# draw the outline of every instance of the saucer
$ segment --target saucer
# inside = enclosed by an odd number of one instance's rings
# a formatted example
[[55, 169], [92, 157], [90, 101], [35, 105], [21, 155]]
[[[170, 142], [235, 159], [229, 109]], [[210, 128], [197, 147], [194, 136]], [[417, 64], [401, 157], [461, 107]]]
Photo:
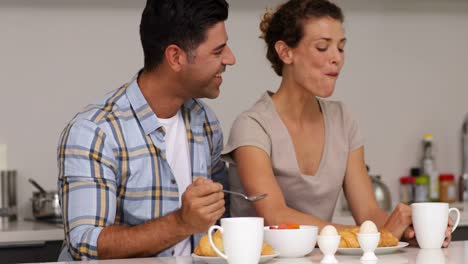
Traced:
[[[410, 244], [406, 242], [399, 242], [397, 246], [389, 247], [377, 247], [374, 252], [376, 255], [393, 253], [397, 251], [402, 248], [406, 247]], [[362, 255], [363, 253], [362, 249], [360, 248], [338, 248], [337, 252], [343, 255]]]

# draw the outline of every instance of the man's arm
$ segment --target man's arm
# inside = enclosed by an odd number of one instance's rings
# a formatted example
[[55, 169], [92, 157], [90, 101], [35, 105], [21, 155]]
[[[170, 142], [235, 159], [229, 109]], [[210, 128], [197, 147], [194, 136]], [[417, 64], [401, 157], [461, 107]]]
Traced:
[[110, 259], [134, 257], [142, 257], [153, 256], [183, 240], [194, 233], [206, 232], [209, 227], [214, 224], [224, 211], [224, 206], [223, 193], [221, 192], [222, 186], [211, 181], [200, 178], [188, 187], [182, 198], [182, 208], [165, 216], [155, 219], [148, 223], [132, 227], [122, 226], [111, 226], [104, 228], [99, 237], [98, 242], [99, 259]]
[[96, 126], [93, 122], [86, 120], [77, 120], [66, 127], [62, 133], [58, 148], [58, 166], [59, 172], [58, 185], [64, 222], [65, 236], [67, 247], [72, 256], [75, 260], [84, 259], [96, 259], [98, 255], [97, 246], [97, 239], [104, 227], [114, 224], [116, 209], [116, 176], [117, 166], [112, 149], [112, 145], [103, 130]]
[[116, 196], [117, 189], [115, 176], [117, 172], [116, 162], [113, 158], [112, 145], [102, 130], [90, 121], [80, 120], [66, 128], [62, 136], [58, 151], [59, 175], [59, 187], [64, 221], [67, 246], [74, 259], [121, 258], [141, 256], [152, 256], [186, 238], [192, 234], [206, 231], [224, 212], [224, 206], [222, 186], [211, 181], [199, 179], [189, 187], [182, 197], [182, 209], [142, 225], [131, 227], [113, 225], [116, 214]]
[[[223, 149], [224, 144], [223, 139], [223, 133], [220, 127], [213, 135], [213, 151], [211, 157], [211, 162], [212, 166], [211, 173], [211, 179], [215, 182], [220, 183], [223, 187], [223, 189], [228, 190], [230, 189], [226, 163], [221, 158], [221, 153]], [[225, 201], [225, 214], [221, 217], [230, 217], [230, 196], [226, 195], [224, 199]], [[219, 123], [216, 125], [219, 126]]]

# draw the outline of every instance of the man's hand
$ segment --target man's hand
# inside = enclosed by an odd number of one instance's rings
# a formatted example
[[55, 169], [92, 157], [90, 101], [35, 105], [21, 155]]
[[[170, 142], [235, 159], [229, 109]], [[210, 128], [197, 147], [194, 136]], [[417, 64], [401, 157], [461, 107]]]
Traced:
[[223, 188], [221, 184], [212, 182], [214, 181], [199, 178], [186, 189], [182, 196], [182, 207], [179, 211], [178, 218], [181, 224], [187, 228], [188, 233], [192, 234], [197, 233], [206, 232], [210, 226], [214, 224], [223, 214], [225, 212], [224, 201], [224, 194], [222, 191]]
[[[411, 233], [414, 233], [414, 230], [407, 230], [410, 226], [412, 222], [411, 212], [411, 208], [407, 205], [400, 203], [396, 207], [392, 213], [388, 218], [385, 224], [384, 223], [384, 228], [393, 234], [396, 238], [401, 239], [407, 232], [409, 237]], [[414, 237], [414, 234], [411, 235]]]

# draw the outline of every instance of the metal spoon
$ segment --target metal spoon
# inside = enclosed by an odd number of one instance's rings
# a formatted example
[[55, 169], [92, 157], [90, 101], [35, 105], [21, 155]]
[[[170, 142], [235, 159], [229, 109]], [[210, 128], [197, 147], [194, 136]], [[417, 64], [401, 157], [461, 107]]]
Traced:
[[244, 194], [237, 192], [230, 191], [226, 190], [223, 190], [223, 192], [231, 194], [240, 196], [244, 198], [246, 200], [253, 202], [260, 200], [266, 197], [269, 194], [264, 193], [264, 194], [257, 195], [247, 196]]

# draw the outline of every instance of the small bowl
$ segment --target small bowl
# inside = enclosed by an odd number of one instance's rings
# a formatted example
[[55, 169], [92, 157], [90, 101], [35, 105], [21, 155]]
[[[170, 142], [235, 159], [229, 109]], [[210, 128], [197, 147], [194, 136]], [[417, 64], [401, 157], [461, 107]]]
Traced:
[[301, 225], [299, 229], [270, 229], [269, 226], [264, 228], [264, 241], [272, 246], [279, 255], [280, 258], [295, 258], [302, 257], [312, 252], [315, 246], [317, 237], [318, 228], [314, 226]]

